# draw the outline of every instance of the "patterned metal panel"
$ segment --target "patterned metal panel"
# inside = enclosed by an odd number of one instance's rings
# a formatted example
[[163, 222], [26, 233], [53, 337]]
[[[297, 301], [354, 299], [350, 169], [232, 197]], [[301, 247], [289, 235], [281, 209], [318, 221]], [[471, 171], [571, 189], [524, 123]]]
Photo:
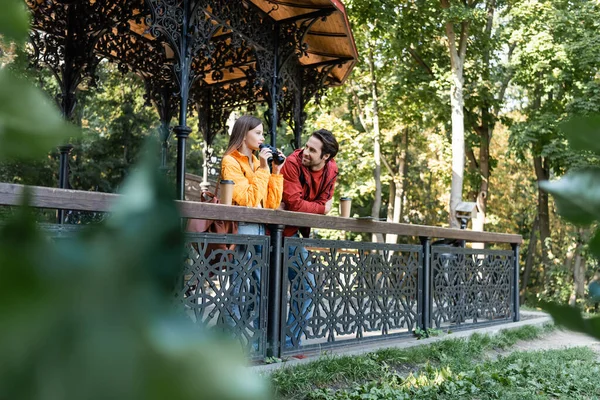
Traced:
[[[201, 233], [203, 234], [186, 234], [186, 252], [184, 276], [176, 291], [176, 298], [184, 305], [186, 314], [195, 322], [209, 328], [218, 330], [240, 341], [253, 358], [264, 358], [266, 346], [266, 328], [267, 290], [270, 238], [266, 236], [250, 235], [222, 235]], [[226, 249], [217, 246], [225, 244], [231, 247]]]
[[96, 224], [101, 222], [105, 220], [109, 215], [108, 213], [102, 212], [83, 211], [71, 210], [65, 210], [64, 223], [74, 225], [83, 225]]
[[282, 306], [281, 354], [293, 354], [303, 349], [333, 347], [337, 344], [346, 344], [352, 341], [375, 339], [410, 332], [418, 325], [420, 315], [417, 308], [418, 286], [418, 276], [422, 266], [422, 246], [384, 244], [344, 241], [331, 241], [295, 238], [285, 238], [283, 252], [284, 282], [289, 283], [283, 287]]
[[53, 239], [60, 239], [69, 238], [73, 237], [87, 227], [80, 225], [54, 224], [44, 223], [39, 223], [38, 226], [39, 229]]
[[431, 252], [431, 291], [432, 295], [431, 312], [431, 325], [436, 328], [496, 322], [509, 320], [513, 315], [514, 272], [514, 253], [510, 251], [467, 249], [452, 247], [439, 247], [433, 246]]

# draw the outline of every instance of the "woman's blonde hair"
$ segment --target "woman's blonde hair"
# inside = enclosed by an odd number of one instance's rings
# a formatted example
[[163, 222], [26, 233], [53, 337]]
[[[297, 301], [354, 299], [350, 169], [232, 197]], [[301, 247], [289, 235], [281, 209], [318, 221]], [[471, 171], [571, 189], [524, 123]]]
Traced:
[[229, 141], [228, 146], [224, 154], [227, 155], [241, 147], [247, 133], [251, 130], [262, 124], [262, 120], [253, 116], [245, 115], [240, 117], [235, 121]]

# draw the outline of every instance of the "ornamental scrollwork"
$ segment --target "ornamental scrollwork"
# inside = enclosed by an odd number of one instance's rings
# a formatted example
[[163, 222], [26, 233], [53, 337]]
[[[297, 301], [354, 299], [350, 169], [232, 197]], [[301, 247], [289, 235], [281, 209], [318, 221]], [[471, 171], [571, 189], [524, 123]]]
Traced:
[[[151, 15], [146, 19], [150, 34], [167, 45], [174, 52], [173, 75], [176, 81], [178, 89], [182, 96], [187, 97], [190, 89], [196, 80], [204, 77], [204, 70], [203, 66], [210, 62], [215, 47], [211, 40], [222, 27], [219, 23], [215, 23], [206, 12], [209, 3], [203, 1], [181, 2], [177, 0], [145, 0], [149, 6]], [[188, 4], [188, 8], [184, 10], [184, 4]], [[201, 67], [192, 69], [193, 65]]]
[[76, 90], [84, 78], [90, 78], [90, 86], [94, 86], [96, 80], [95, 71], [101, 57], [95, 52], [95, 47], [99, 39], [106, 33], [123, 23], [132, 19], [139, 8], [141, 0], [120, 0], [108, 2], [97, 1], [93, 2], [61, 2], [26, 0], [32, 16], [32, 28], [30, 36], [33, 50], [31, 57], [32, 66], [39, 67], [44, 64], [52, 71], [58, 81], [61, 91], [57, 96], [57, 101], [65, 118], [70, 119], [76, 104]]

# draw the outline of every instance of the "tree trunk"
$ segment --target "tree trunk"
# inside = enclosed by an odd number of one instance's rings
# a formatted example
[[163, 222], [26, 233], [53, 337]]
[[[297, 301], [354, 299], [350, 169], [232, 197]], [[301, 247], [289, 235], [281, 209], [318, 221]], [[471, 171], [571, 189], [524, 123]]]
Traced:
[[[490, 145], [501, 105], [504, 99], [504, 94], [512, 76], [511, 71], [504, 76], [496, 96], [485, 88], [482, 96], [484, 100], [480, 107], [480, 123], [474, 122], [474, 129], [480, 138], [479, 158], [478, 163], [475, 159], [473, 154], [468, 154], [469, 159], [474, 166], [480, 178], [480, 182], [478, 190], [475, 197], [480, 212], [477, 219], [472, 222], [473, 230], [480, 231], [484, 231], [485, 219], [487, 212], [487, 203], [489, 187], [490, 167]], [[483, 61], [482, 70], [482, 79], [487, 82], [491, 81], [490, 67], [490, 58], [491, 49], [489, 44], [492, 40], [496, 2], [495, 0], [486, 0], [486, 10], [487, 14], [484, 35]], [[488, 99], [495, 98], [498, 102], [497, 108], [494, 108]], [[515, 46], [509, 46], [508, 59], [510, 59]], [[483, 244], [480, 246], [473, 246], [483, 248]]]
[[535, 258], [536, 247], [537, 241], [537, 235], [539, 223], [538, 217], [536, 217], [534, 221], [531, 229], [529, 242], [527, 252], [524, 271], [521, 283], [520, 303], [523, 304], [525, 301], [525, 295], [533, 267], [533, 263]]
[[[539, 226], [541, 249], [543, 268], [543, 285], [547, 284], [546, 280], [548, 275], [547, 271], [550, 267], [549, 255], [550, 249], [550, 245], [549, 240], [551, 236], [550, 231], [548, 194], [538, 187], [538, 201], [537, 205], [538, 209]], [[540, 156], [534, 156], [534, 164], [537, 183], [548, 180], [549, 176], [549, 167], [548, 160], [544, 159]]]
[[[401, 139], [400, 150], [400, 155], [398, 158], [398, 167], [397, 172], [393, 176], [393, 181], [390, 185], [390, 205], [392, 202], [392, 187], [393, 189], [393, 208], [391, 214], [391, 221], [397, 224], [401, 220], [403, 209], [403, 199], [405, 196], [404, 184], [405, 184], [407, 164], [406, 160], [408, 144], [408, 128], [406, 127], [403, 131]], [[386, 234], [386, 243], [397, 243], [398, 234]], [[388, 212], [388, 220], [390, 220], [389, 216], [390, 212]]]
[[[479, 214], [476, 220], [473, 224], [473, 230], [484, 231], [485, 218], [487, 210], [487, 203], [489, 186], [490, 166], [489, 160], [490, 158], [490, 144], [497, 117], [490, 112], [491, 106], [486, 99], [481, 108], [481, 124], [480, 128], [477, 132], [480, 138], [479, 165], [480, 183], [476, 201], [479, 209]], [[488, 0], [486, 5], [487, 13], [487, 19], [485, 31], [485, 38], [491, 40], [495, 10], [496, 0]], [[484, 80], [490, 81], [490, 47], [486, 44], [484, 52]]]
[[[480, 138], [479, 167], [480, 181], [476, 202], [478, 207], [478, 215], [472, 222], [472, 229], [475, 231], [484, 231], [485, 218], [487, 210], [487, 203], [489, 183], [490, 169], [489, 165], [490, 151], [489, 151], [492, 128], [486, 121], [489, 114], [487, 107], [482, 107], [482, 117], [483, 121], [481, 128], [478, 133]], [[484, 243], [474, 243], [474, 248], [484, 248]]]
[[582, 255], [582, 250], [583, 244], [579, 237], [576, 247], [574, 257], [573, 280], [574, 284], [574, 288], [571, 296], [569, 300], [569, 305], [575, 306], [578, 298], [581, 299], [585, 296], [585, 274], [586, 264], [585, 259]]
[[393, 216], [395, 207], [393, 206], [395, 202], [395, 197], [396, 189], [395, 185], [394, 180], [391, 180], [389, 186], [389, 190], [388, 203], [389, 205], [387, 211], [387, 217], [386, 215], [387, 222], [392, 222], [393, 220]]
[[[380, 137], [379, 115], [378, 110], [379, 106], [378, 101], [378, 85], [376, 77], [372, 43], [369, 40], [368, 45], [369, 47], [368, 52], [369, 70], [371, 81], [373, 108], [373, 121], [374, 155], [374, 162], [375, 196], [371, 214], [373, 218], [379, 218], [381, 207], [381, 160]], [[374, 233], [372, 238], [373, 242], [383, 242], [383, 234]]]
[[[456, 218], [456, 208], [462, 200], [462, 195], [464, 174], [465, 154], [464, 131], [464, 99], [463, 95], [464, 81], [464, 76], [463, 71], [466, 52], [467, 40], [469, 24], [468, 21], [461, 22], [461, 31], [458, 40], [455, 33], [453, 21], [448, 21], [445, 25], [450, 56], [452, 79], [450, 96], [451, 100], [452, 144], [452, 178], [449, 209], [450, 209], [449, 218], [450, 227], [459, 229], [460, 225]], [[450, 4], [448, 0], [441, 0], [442, 8], [449, 8]]]
[[400, 202], [400, 207], [399, 214], [397, 222], [401, 221], [404, 214], [404, 210], [406, 202], [408, 165], [408, 158], [409, 136], [409, 129], [407, 126], [404, 130], [401, 144], [403, 149], [401, 153], [400, 161], [398, 170], [401, 174], [402, 194], [399, 200]]

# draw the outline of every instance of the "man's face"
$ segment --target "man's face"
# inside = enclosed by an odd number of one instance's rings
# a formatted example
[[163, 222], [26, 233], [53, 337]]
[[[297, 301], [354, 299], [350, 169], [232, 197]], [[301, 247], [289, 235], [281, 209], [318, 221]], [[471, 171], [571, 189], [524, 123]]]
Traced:
[[317, 171], [323, 168], [330, 155], [328, 154], [324, 156], [322, 154], [322, 150], [323, 144], [317, 137], [311, 136], [308, 140], [305, 146], [303, 154], [302, 164], [306, 167], [313, 171]]

